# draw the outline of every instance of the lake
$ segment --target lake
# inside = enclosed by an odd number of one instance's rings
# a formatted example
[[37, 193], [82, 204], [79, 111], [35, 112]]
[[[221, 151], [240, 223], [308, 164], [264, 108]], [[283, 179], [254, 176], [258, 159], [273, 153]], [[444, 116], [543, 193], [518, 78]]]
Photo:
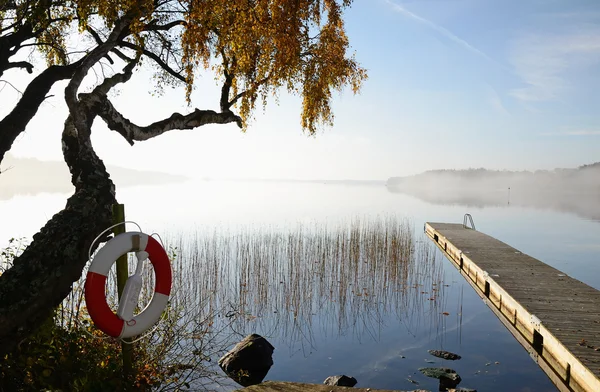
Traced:
[[[265, 379], [320, 383], [329, 375], [344, 374], [357, 378], [357, 387], [437, 390], [437, 380], [424, 377], [417, 368], [443, 366], [454, 368], [463, 379], [459, 386], [486, 391], [556, 391], [555, 387], [455, 269], [422, 233], [425, 221], [461, 223], [465, 213], [471, 213], [478, 229], [600, 290], [600, 223], [592, 217], [532, 206], [460, 204], [435, 204], [410, 196], [389, 191], [384, 184], [356, 184], [305, 182], [202, 181], [192, 180], [184, 183], [120, 188], [118, 198], [126, 207], [127, 218], [140, 224], [145, 233], [158, 232], [167, 243], [175, 243], [184, 248], [195, 243], [191, 238], [258, 233], [289, 233], [301, 227], [308, 232], [314, 228], [335, 228], [361, 220], [365, 222], [393, 218], [410, 229], [416, 251], [404, 281], [393, 282], [406, 288], [400, 295], [388, 280], [397, 276], [381, 267], [371, 274], [366, 270], [346, 271], [344, 276], [358, 288], [341, 287], [342, 282], [329, 282], [334, 286], [320, 287], [310, 275], [313, 270], [298, 267], [303, 278], [297, 281], [286, 266], [264, 280], [264, 287], [252, 280], [234, 295], [238, 301], [243, 290], [250, 317], [235, 326], [237, 336], [258, 332], [275, 346], [274, 365]], [[67, 194], [37, 194], [0, 200], [0, 247], [11, 237], [31, 237], [50, 217], [64, 206]], [[278, 279], [286, 274], [295, 285], [293, 293], [301, 300], [311, 298], [291, 316], [283, 312], [291, 287]], [[461, 354], [462, 360], [444, 361], [428, 354], [427, 349], [442, 349]], [[231, 288], [240, 283], [238, 265], [230, 266]], [[427, 263], [420, 261], [423, 252], [427, 253]], [[181, 262], [185, 262], [186, 249], [182, 250]], [[317, 290], [333, 293], [329, 297]]]

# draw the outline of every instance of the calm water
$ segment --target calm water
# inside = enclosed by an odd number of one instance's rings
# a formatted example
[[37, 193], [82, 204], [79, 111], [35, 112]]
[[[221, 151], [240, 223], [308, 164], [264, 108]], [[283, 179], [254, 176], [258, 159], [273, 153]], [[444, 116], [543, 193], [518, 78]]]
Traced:
[[[460, 386], [486, 391], [556, 391], [543, 373], [452, 266], [436, 249], [436, 257], [430, 269], [420, 270], [421, 284], [401, 299], [382, 292], [379, 297], [343, 310], [333, 297], [328, 301], [316, 301], [299, 317], [283, 317], [277, 310], [278, 302], [262, 304], [253, 321], [243, 323], [239, 334], [257, 333], [266, 337], [276, 347], [273, 366], [266, 379], [321, 383], [329, 375], [344, 374], [356, 377], [361, 387], [393, 389], [437, 389], [437, 381], [423, 376], [416, 369], [428, 366], [445, 366], [454, 368], [463, 378]], [[385, 186], [370, 186], [311, 183], [276, 183], [201, 181], [164, 186], [122, 188], [118, 199], [126, 205], [127, 218], [138, 222], [146, 232], [159, 232], [168, 240], [198, 233], [264, 230], [277, 231], [303, 224], [307, 226], [323, 223], [333, 225], [359, 217], [394, 216], [408, 218], [414, 227], [416, 245], [430, 242], [421, 233], [425, 221], [462, 222], [463, 213], [472, 213], [477, 228], [527, 253], [600, 290], [600, 224], [592, 219], [553, 210], [507, 206], [475, 208], [462, 205], [434, 205], [410, 196], [389, 192]], [[43, 194], [34, 196], [17, 196], [0, 202], [0, 247], [11, 237], [31, 237], [47, 219], [64, 206], [66, 194]], [[443, 349], [458, 353], [464, 358], [453, 362], [440, 360], [427, 354], [427, 349]], [[435, 301], [428, 300], [434, 287], [441, 288]], [[306, 290], [314, 290], [307, 282]]]

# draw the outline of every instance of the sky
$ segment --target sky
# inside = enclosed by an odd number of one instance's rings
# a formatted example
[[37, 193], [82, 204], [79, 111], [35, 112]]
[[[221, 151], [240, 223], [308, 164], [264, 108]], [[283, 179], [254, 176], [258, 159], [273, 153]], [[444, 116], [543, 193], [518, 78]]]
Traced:
[[[600, 5], [597, 1], [559, 0], [355, 0], [345, 17], [350, 42], [358, 60], [370, 75], [360, 94], [355, 96], [348, 90], [334, 94], [335, 125], [324, 128], [314, 137], [306, 135], [300, 127], [300, 99], [284, 93], [269, 102], [266, 110], [259, 109], [244, 135], [235, 125], [211, 125], [188, 131], [174, 131], [132, 147], [119, 135], [110, 131], [98, 119], [94, 125], [92, 139], [99, 156], [109, 164], [138, 169], [156, 170], [201, 178], [246, 179], [327, 179], [384, 180], [392, 176], [412, 175], [426, 170], [478, 168], [517, 170], [552, 169], [556, 167], [574, 167], [600, 160]], [[143, 70], [113, 96], [114, 105], [127, 117], [141, 125], [160, 120], [175, 111], [185, 113], [195, 109], [217, 109], [219, 89], [212, 75], [206, 73], [197, 83], [190, 108], [185, 103], [183, 90], [169, 90], [162, 97], [153, 96], [151, 74]], [[60, 136], [67, 111], [63, 99], [64, 84], [58, 84], [31, 123], [12, 148], [12, 155], [49, 160], [62, 160]], [[5, 115], [18, 97], [11, 87], [0, 82], [0, 116]], [[27, 80], [25, 72], [9, 71], [2, 77], [23, 89]], [[87, 80], [92, 84], [97, 76], [90, 74]]]

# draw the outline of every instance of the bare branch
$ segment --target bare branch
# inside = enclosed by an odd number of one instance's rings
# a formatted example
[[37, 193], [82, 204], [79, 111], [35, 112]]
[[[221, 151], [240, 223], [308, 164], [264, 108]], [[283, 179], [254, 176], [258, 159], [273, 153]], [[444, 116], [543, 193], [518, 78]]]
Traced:
[[14, 168], [13, 166], [10, 166], [5, 169], [1, 169], [0, 167], [0, 174], [4, 173]]
[[233, 78], [233, 74], [229, 73], [225, 68], [224, 73], [225, 79], [221, 90], [220, 105], [221, 111], [224, 112], [229, 111], [232, 105], [229, 101], [230, 90], [232, 86]]
[[[222, 48], [220, 52], [222, 60], [223, 72], [225, 79], [221, 90], [220, 105], [221, 111], [224, 112], [229, 111], [232, 105], [229, 101], [229, 97], [234, 77], [233, 73], [230, 70], [230, 61], [225, 52]], [[235, 67], [236, 61], [235, 56], [232, 60], [234, 68]]]
[[122, 32], [128, 26], [132, 19], [133, 19], [131, 14], [126, 15], [117, 22], [106, 41], [99, 45], [86, 56], [83, 61], [74, 74], [65, 90], [65, 98], [69, 107], [69, 109], [74, 110], [77, 99], [77, 91], [83, 80], [90, 68], [109, 52], [116, 44], [118, 37]]
[[[47, 29], [49, 25], [53, 24], [51, 23], [59, 22], [63, 21], [68, 22], [72, 21], [72, 19], [66, 17], [60, 18], [51, 18], [49, 17], [45, 25], [41, 28], [33, 32], [33, 35], [37, 37]], [[48, 7], [47, 11], [49, 12], [50, 10]]]
[[26, 126], [36, 113], [41, 103], [45, 100], [48, 93], [54, 83], [60, 80], [69, 79], [78, 65], [81, 64], [82, 60], [76, 62], [66, 66], [52, 66], [46, 69], [32, 80], [24, 91], [22, 96], [11, 112], [4, 117], [0, 122], [0, 156], [0, 163], [5, 154], [11, 147], [14, 141], [20, 133], [24, 131]]
[[84, 114], [78, 106], [77, 92], [84, 78], [87, 74], [89, 70], [115, 46], [119, 36], [128, 26], [131, 22], [134, 14], [128, 13], [115, 23], [115, 26], [105, 42], [98, 46], [87, 55], [83, 60], [82, 64], [77, 68], [65, 90], [65, 100], [69, 109], [72, 119], [74, 125], [78, 131], [82, 132], [87, 129], [85, 123], [86, 120]]
[[197, 109], [192, 113], [185, 115], [179, 113], [175, 113], [168, 118], [151, 124], [147, 126], [139, 126], [133, 123], [121, 114], [117, 110], [107, 98], [98, 102], [98, 115], [105, 121], [109, 128], [119, 133], [132, 145], [137, 141], [142, 141], [150, 139], [172, 130], [181, 130], [192, 129], [209, 124], [225, 124], [235, 122], [241, 129], [242, 125], [242, 121], [240, 117], [231, 112], [220, 113], [210, 110], [201, 110]]
[[[110, 51], [118, 56], [116, 57], [118, 57], [124, 61], [128, 62], [134, 61], [134, 58], [131, 58], [122, 53], [119, 49], [115, 48], [114, 48]], [[88, 26], [87, 30], [94, 39], [98, 45], [104, 44], [99, 34], [94, 30], [90, 27]], [[108, 58], [112, 65], [113, 64], [114, 64], [108, 55], [106, 57]]]
[[[0, 79], [0, 82], [4, 83], [5, 87], [7, 85], [11, 87], [22, 96], [23, 94], [24, 93], [20, 90], [14, 85], [10, 82], [6, 80]], [[1, 89], [0, 87], [0, 93], [4, 88], [3, 86]]]
[[270, 75], [254, 83], [252, 88], [250, 89], [245, 90], [239, 93], [228, 102], [229, 107], [233, 106], [237, 101], [246, 95], [250, 92], [255, 90], [260, 86], [266, 83], [267, 83], [271, 76], [272, 75]]
[[[268, 82], [271, 77], [271, 74], [260, 80], [253, 83], [251, 88], [245, 90], [239, 93], [231, 99], [229, 99], [230, 92], [235, 75], [230, 70], [230, 65], [235, 68], [236, 60], [234, 57], [231, 65], [229, 59], [223, 50], [220, 51], [222, 60], [223, 72], [225, 79], [221, 90], [220, 107], [222, 112], [229, 111], [232, 106], [240, 99], [249, 93], [256, 90], [260, 86]], [[214, 31], [217, 35], [218, 31]]]
[[[183, 20], [176, 20], [165, 25], [157, 25], [155, 20], [149, 23], [143, 28], [143, 31], [165, 31], [169, 30], [174, 27], [180, 25], [184, 25], [187, 23]], [[130, 29], [128, 24], [119, 34], [119, 40], [123, 40], [132, 33]]]
[[186, 25], [186, 22], [183, 20], [175, 20], [175, 21], [168, 23], [164, 25], [157, 25], [153, 22], [144, 27], [144, 31], [165, 31], [169, 30], [174, 27]]
[[104, 44], [103, 43], [103, 42], [99, 35], [94, 29], [89, 26], [87, 28], [88, 33], [92, 36], [98, 45]]
[[31, 63], [24, 61], [21, 61], [17, 62], [9, 62], [4, 68], [4, 70], [6, 70], [14, 68], [25, 68], [29, 74], [33, 74], [33, 66]]
[[123, 73], [116, 74], [111, 77], [107, 78], [99, 85], [89, 94], [79, 94], [83, 98], [84, 96], [95, 95], [104, 98], [112, 88], [118, 84], [127, 82], [131, 77], [133, 73], [133, 70], [138, 63], [140, 58], [139, 54], [135, 59], [127, 64], [124, 69]]
[[[104, 43], [100, 37], [98, 33], [89, 26], [87, 28], [88, 33], [93, 37], [97, 44], [97, 45], [101, 45]], [[111, 65], [115, 64], [111, 57], [107, 54], [104, 57], [108, 60]]]
[[134, 61], [134, 58], [129, 57], [122, 52], [118, 49], [116, 48], [114, 48], [110, 51], [117, 55], [120, 59], [126, 62], [129, 62]]
[[178, 72], [174, 70], [165, 62], [158, 56], [152, 52], [145, 49], [143, 49], [136, 45], [132, 43], [126, 41], [122, 41], [117, 45], [123, 47], [137, 51], [141, 50], [142, 53], [156, 62], [158, 66], [165, 70], [168, 73], [177, 79], [185, 83], [187, 79], [183, 75]]
[[9, 64], [9, 60], [16, 52], [20, 48], [22, 43], [34, 37], [33, 32], [29, 23], [24, 25], [21, 25], [14, 31], [5, 35], [0, 36], [0, 76], [2, 76], [3, 72]]

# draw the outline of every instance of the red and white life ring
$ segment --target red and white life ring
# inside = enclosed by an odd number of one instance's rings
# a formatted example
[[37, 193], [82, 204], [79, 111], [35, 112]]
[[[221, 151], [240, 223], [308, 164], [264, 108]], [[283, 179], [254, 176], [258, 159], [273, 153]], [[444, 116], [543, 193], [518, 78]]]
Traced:
[[[105, 333], [113, 337], [126, 338], [139, 335], [149, 328], [158, 321], [169, 300], [172, 282], [172, 271], [167, 253], [158, 241], [152, 237], [140, 232], [127, 232], [118, 235], [109, 241], [98, 251], [89, 268], [85, 284], [85, 296], [88, 312], [96, 326]], [[155, 291], [150, 302], [144, 310], [130, 320], [124, 320], [117, 316], [109, 307], [106, 298], [106, 279], [111, 267], [115, 262], [117, 258], [131, 251], [146, 251], [155, 271]]]

